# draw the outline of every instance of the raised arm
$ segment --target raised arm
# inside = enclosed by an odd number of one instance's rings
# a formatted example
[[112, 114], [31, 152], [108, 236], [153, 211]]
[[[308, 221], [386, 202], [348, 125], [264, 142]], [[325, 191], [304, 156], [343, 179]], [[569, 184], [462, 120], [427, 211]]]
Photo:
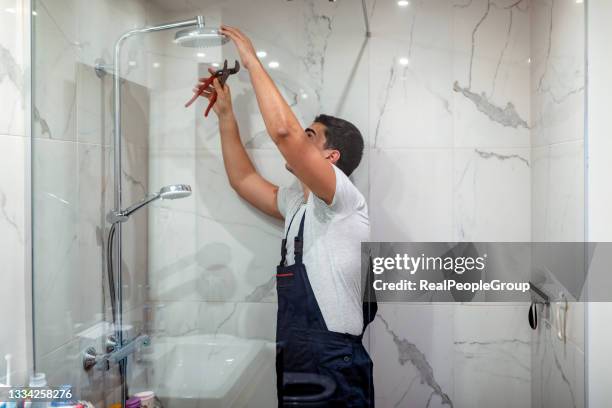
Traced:
[[[217, 93], [217, 101], [213, 108], [219, 119], [222, 151], [225, 169], [231, 186], [240, 196], [252, 205], [267, 214], [276, 218], [284, 219], [277, 207], [277, 197], [278, 187], [265, 179], [256, 171], [241, 141], [238, 127], [232, 107], [230, 91], [227, 84], [222, 87], [216, 78], [213, 85]], [[203, 94], [208, 98], [210, 97], [211, 89]]]
[[222, 26], [221, 31], [233, 41], [237, 48], [244, 66], [249, 72], [259, 107], [265, 123], [267, 131], [296, 176], [316, 195], [330, 205], [334, 196], [336, 183], [334, 170], [330, 162], [310, 141], [304, 130], [287, 103], [257, 57], [252, 44], [248, 38], [236, 28], [226, 26]]

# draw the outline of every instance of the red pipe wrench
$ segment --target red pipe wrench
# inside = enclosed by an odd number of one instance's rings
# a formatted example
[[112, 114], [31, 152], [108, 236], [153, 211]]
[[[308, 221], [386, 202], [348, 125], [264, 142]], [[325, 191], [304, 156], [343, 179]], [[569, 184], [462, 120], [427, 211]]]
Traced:
[[[230, 75], [236, 74], [240, 69], [239, 61], [235, 61], [234, 68], [228, 68], [228, 62], [226, 59], [224, 62], [223, 68], [218, 70], [208, 78], [204, 82], [202, 85], [198, 87], [198, 91], [194, 93], [193, 97], [185, 104], [185, 107], [188, 107], [200, 97], [208, 88], [212, 86], [214, 79], [217, 78], [222, 86], [224, 85]], [[213, 87], [211, 98], [210, 99], [209, 104], [204, 113], [204, 116], [207, 117], [210, 111], [214, 105], [217, 99], [217, 94]]]

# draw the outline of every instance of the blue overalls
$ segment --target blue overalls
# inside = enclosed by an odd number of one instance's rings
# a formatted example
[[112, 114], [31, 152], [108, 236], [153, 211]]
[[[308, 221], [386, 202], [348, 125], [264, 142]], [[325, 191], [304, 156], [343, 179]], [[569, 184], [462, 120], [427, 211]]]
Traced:
[[[278, 295], [276, 372], [279, 407], [374, 407], [373, 364], [362, 343], [363, 332], [375, 316], [377, 309], [375, 298], [363, 303], [363, 317], [364, 325], [362, 333], [358, 336], [328, 330], [308, 278], [307, 270], [303, 262], [303, 235], [306, 210], [301, 219], [298, 235], [294, 238], [294, 264], [286, 266], [286, 245], [289, 230], [299, 210], [293, 216], [287, 229], [287, 234], [282, 242], [281, 261], [277, 268], [277, 291]], [[321, 379], [330, 384], [328, 396], [312, 398], [289, 395], [288, 384], [296, 377]], [[321, 388], [320, 380], [317, 387]]]

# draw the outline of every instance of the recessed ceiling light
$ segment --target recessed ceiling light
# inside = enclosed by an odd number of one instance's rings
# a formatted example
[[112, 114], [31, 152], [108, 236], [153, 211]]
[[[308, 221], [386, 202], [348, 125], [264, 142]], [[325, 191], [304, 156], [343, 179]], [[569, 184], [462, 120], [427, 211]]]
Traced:
[[205, 53], [201, 52], [197, 53], [196, 56], [200, 58], [203, 58], [207, 55]]
[[402, 7], [406, 7], [411, 3], [407, 0], [398, 0], [397, 3], [398, 6]]
[[152, 64], [153, 68], [158, 68], [162, 65], [158, 62], [155, 62]]
[[582, 4], [583, 2], [583, 0], [576, 0], [577, 5], [578, 4]]
[[12, 14], [16, 13], [16, 9], [14, 8], [6, 8], [5, 11], [9, 13], [13, 13]]
[[37, 11], [33, 10], [35, 11], [32, 11], [32, 15], [37, 16], [38, 15]]
[[275, 69], [279, 67], [280, 66], [279, 62], [275, 61], [271, 61], [268, 65], [269, 68]]
[[217, 67], [216, 68], [220, 66], [220, 64], [216, 62], [214, 62], [211, 64], [213, 67]]
[[265, 58], [267, 56], [267, 52], [263, 50], [261, 50], [256, 52], [257, 57], [261, 58]]
[[398, 59], [398, 63], [403, 66], [405, 66], [409, 65], [409, 59], [406, 57], [401, 57]]
[[128, 62], [128, 66], [132, 67], [136, 66], [136, 61], [131, 60], [129, 61]]

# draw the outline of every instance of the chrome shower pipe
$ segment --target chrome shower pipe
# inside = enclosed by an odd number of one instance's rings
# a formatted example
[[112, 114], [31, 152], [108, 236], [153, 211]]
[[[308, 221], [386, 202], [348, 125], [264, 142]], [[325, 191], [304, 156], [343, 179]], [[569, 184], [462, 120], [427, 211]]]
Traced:
[[[114, 118], [114, 131], [113, 146], [114, 150], [113, 159], [114, 183], [114, 203], [115, 211], [119, 212], [122, 208], [122, 129], [122, 121], [121, 112], [122, 106], [121, 83], [120, 69], [121, 57], [121, 49], [124, 42], [129, 38], [135, 35], [192, 26], [204, 27], [204, 16], [198, 16], [194, 19], [134, 29], [126, 32], [116, 41], [114, 48], [113, 75], [113, 96]], [[118, 302], [115, 320], [117, 322], [116, 331], [117, 339], [119, 346], [123, 345], [123, 328], [122, 315], [123, 311], [122, 276], [122, 227], [120, 222], [116, 226], [117, 238], [115, 242], [115, 271], [117, 271], [117, 283], [116, 281]], [[126, 392], [125, 386], [122, 386], [122, 407], [125, 406]]]

